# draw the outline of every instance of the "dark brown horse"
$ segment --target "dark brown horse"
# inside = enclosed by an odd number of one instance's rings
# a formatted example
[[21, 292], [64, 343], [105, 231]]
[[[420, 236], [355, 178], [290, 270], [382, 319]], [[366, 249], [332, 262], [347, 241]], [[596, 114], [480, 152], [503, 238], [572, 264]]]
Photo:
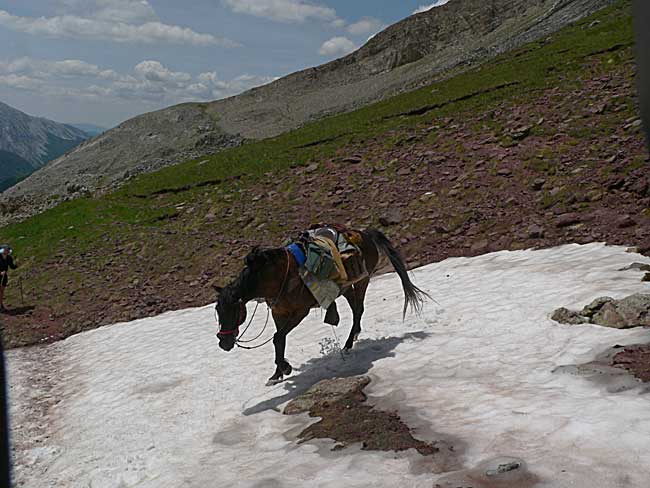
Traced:
[[[292, 368], [285, 358], [286, 336], [306, 317], [310, 309], [319, 305], [300, 277], [298, 265], [294, 257], [286, 248], [264, 249], [255, 248], [245, 259], [245, 267], [234, 281], [223, 288], [215, 287], [218, 293], [216, 307], [220, 328], [218, 334], [219, 346], [228, 352], [236, 346], [240, 326], [246, 321], [246, 303], [254, 299], [264, 299], [270, 308], [277, 330], [273, 338], [276, 369], [268, 384], [272, 384], [282, 381], [283, 377], [291, 373]], [[370, 277], [376, 269], [380, 251], [388, 258], [400, 278], [405, 295], [404, 316], [409, 306], [418, 313], [428, 295], [411, 282], [403, 259], [384, 234], [377, 230], [369, 229], [365, 231], [356, 231], [361, 237], [360, 250], [369, 276], [340, 291], [347, 300], [353, 312], [353, 323], [351, 332], [345, 344], [345, 349], [351, 349], [361, 330], [361, 318], [364, 311], [364, 300]], [[334, 302], [325, 317], [335, 317], [334, 321], [339, 322]]]

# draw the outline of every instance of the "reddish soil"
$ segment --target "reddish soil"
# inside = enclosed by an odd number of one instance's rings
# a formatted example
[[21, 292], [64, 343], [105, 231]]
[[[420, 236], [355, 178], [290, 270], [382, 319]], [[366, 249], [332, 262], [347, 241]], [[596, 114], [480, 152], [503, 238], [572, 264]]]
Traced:
[[637, 378], [644, 382], [650, 382], [650, 344], [645, 345], [626, 347], [620, 352], [615, 355], [612, 360], [612, 366], [619, 368], [626, 369]]
[[316, 438], [321, 439], [333, 439], [338, 443], [333, 450], [344, 449], [348, 444], [361, 443], [362, 450], [387, 451], [402, 451], [413, 448], [417, 450], [422, 456], [431, 456], [441, 451], [436, 445], [415, 439], [411, 434], [409, 427], [403, 423], [397, 413], [378, 410], [365, 404], [366, 396], [361, 390], [349, 393], [342, 398], [331, 402], [324, 401], [315, 403], [308, 413], [312, 417], [321, 417], [320, 421], [303, 430], [299, 435], [303, 442]]

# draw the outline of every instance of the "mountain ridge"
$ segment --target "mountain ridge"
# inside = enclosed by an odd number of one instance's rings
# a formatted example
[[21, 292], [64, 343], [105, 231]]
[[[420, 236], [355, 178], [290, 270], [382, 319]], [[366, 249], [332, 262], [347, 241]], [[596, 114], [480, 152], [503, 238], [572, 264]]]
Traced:
[[28, 161], [34, 169], [38, 169], [50, 161], [60, 156], [84, 140], [88, 138], [88, 134], [68, 124], [61, 123], [42, 117], [31, 116], [0, 101], [0, 149], [15, 154]]
[[239, 95], [214, 102], [182, 104], [136, 117], [84, 144], [7, 191], [5, 196], [13, 198], [50, 198], [50, 204], [34, 207], [39, 211], [57, 202], [56, 196], [70, 198], [77, 196], [66, 190], [74, 180], [73, 188], [109, 189], [137, 174], [240, 145], [246, 140], [273, 137], [312, 121], [357, 108], [418, 87], [467, 68], [525, 43], [544, 36], [609, 4], [615, 0], [493, 0], [486, 2], [475, 0], [455, 0], [440, 7], [406, 18], [373, 37], [356, 52], [318, 67], [305, 69]]

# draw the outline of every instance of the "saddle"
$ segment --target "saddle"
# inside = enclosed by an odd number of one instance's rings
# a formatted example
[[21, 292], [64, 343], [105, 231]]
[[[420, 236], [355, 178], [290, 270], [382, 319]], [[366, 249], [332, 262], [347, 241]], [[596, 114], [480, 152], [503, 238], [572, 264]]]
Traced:
[[296, 255], [297, 248], [304, 253], [298, 260], [300, 268], [300, 276], [321, 306], [326, 309], [341, 293], [343, 289], [367, 277], [368, 275], [360, 248], [362, 237], [359, 232], [346, 229], [340, 226], [319, 224], [312, 227], [301, 235], [288, 249]]

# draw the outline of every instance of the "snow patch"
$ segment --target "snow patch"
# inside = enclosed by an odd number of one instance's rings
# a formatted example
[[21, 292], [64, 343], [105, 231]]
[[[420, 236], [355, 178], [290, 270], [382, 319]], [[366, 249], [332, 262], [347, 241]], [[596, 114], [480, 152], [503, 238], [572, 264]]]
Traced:
[[[287, 338], [287, 357], [297, 369], [287, 381], [270, 389], [263, 385], [274, 369], [272, 345], [252, 351], [222, 352], [218, 347], [212, 305], [92, 330], [51, 346], [8, 352], [17, 486], [40, 487], [189, 487], [224, 486], [254, 488], [405, 486], [429, 488], [449, 475], [409, 469], [409, 456], [348, 449], [330, 454], [333, 443], [325, 441], [297, 444], [294, 433], [306, 427], [307, 417], [290, 418], [279, 413], [282, 405], [323, 378], [369, 373], [374, 379], [367, 390], [372, 404], [390, 403], [409, 413], [405, 421], [421, 432], [432, 431], [458, 441], [462, 462], [469, 470], [506, 456], [521, 460], [542, 487], [646, 487], [650, 474], [650, 398], [637, 388], [616, 393], [579, 375], [553, 373], [560, 366], [588, 363], [611, 346], [650, 342], [650, 330], [615, 330], [592, 325], [560, 325], [549, 318], [557, 307], [579, 308], [600, 295], [619, 297], [649, 290], [638, 271], [617, 271], [635, 261], [650, 262], [646, 257], [626, 253], [623, 248], [590, 243], [538, 251], [500, 252], [472, 258], [451, 259], [414, 270], [412, 279], [441, 304], [428, 303], [422, 316], [401, 320], [402, 290], [395, 274], [373, 278], [368, 293], [360, 343], [344, 360], [336, 350], [322, 348], [334, 335], [315, 311]], [[39, 370], [50, 385], [42, 388], [51, 398], [43, 413], [34, 409], [31, 388], [40, 358], [53, 366]], [[352, 314], [342, 305], [338, 336], [347, 334]], [[266, 314], [257, 314], [253, 327], [261, 328]], [[28, 438], [35, 428], [39, 433], [38, 446]]]

